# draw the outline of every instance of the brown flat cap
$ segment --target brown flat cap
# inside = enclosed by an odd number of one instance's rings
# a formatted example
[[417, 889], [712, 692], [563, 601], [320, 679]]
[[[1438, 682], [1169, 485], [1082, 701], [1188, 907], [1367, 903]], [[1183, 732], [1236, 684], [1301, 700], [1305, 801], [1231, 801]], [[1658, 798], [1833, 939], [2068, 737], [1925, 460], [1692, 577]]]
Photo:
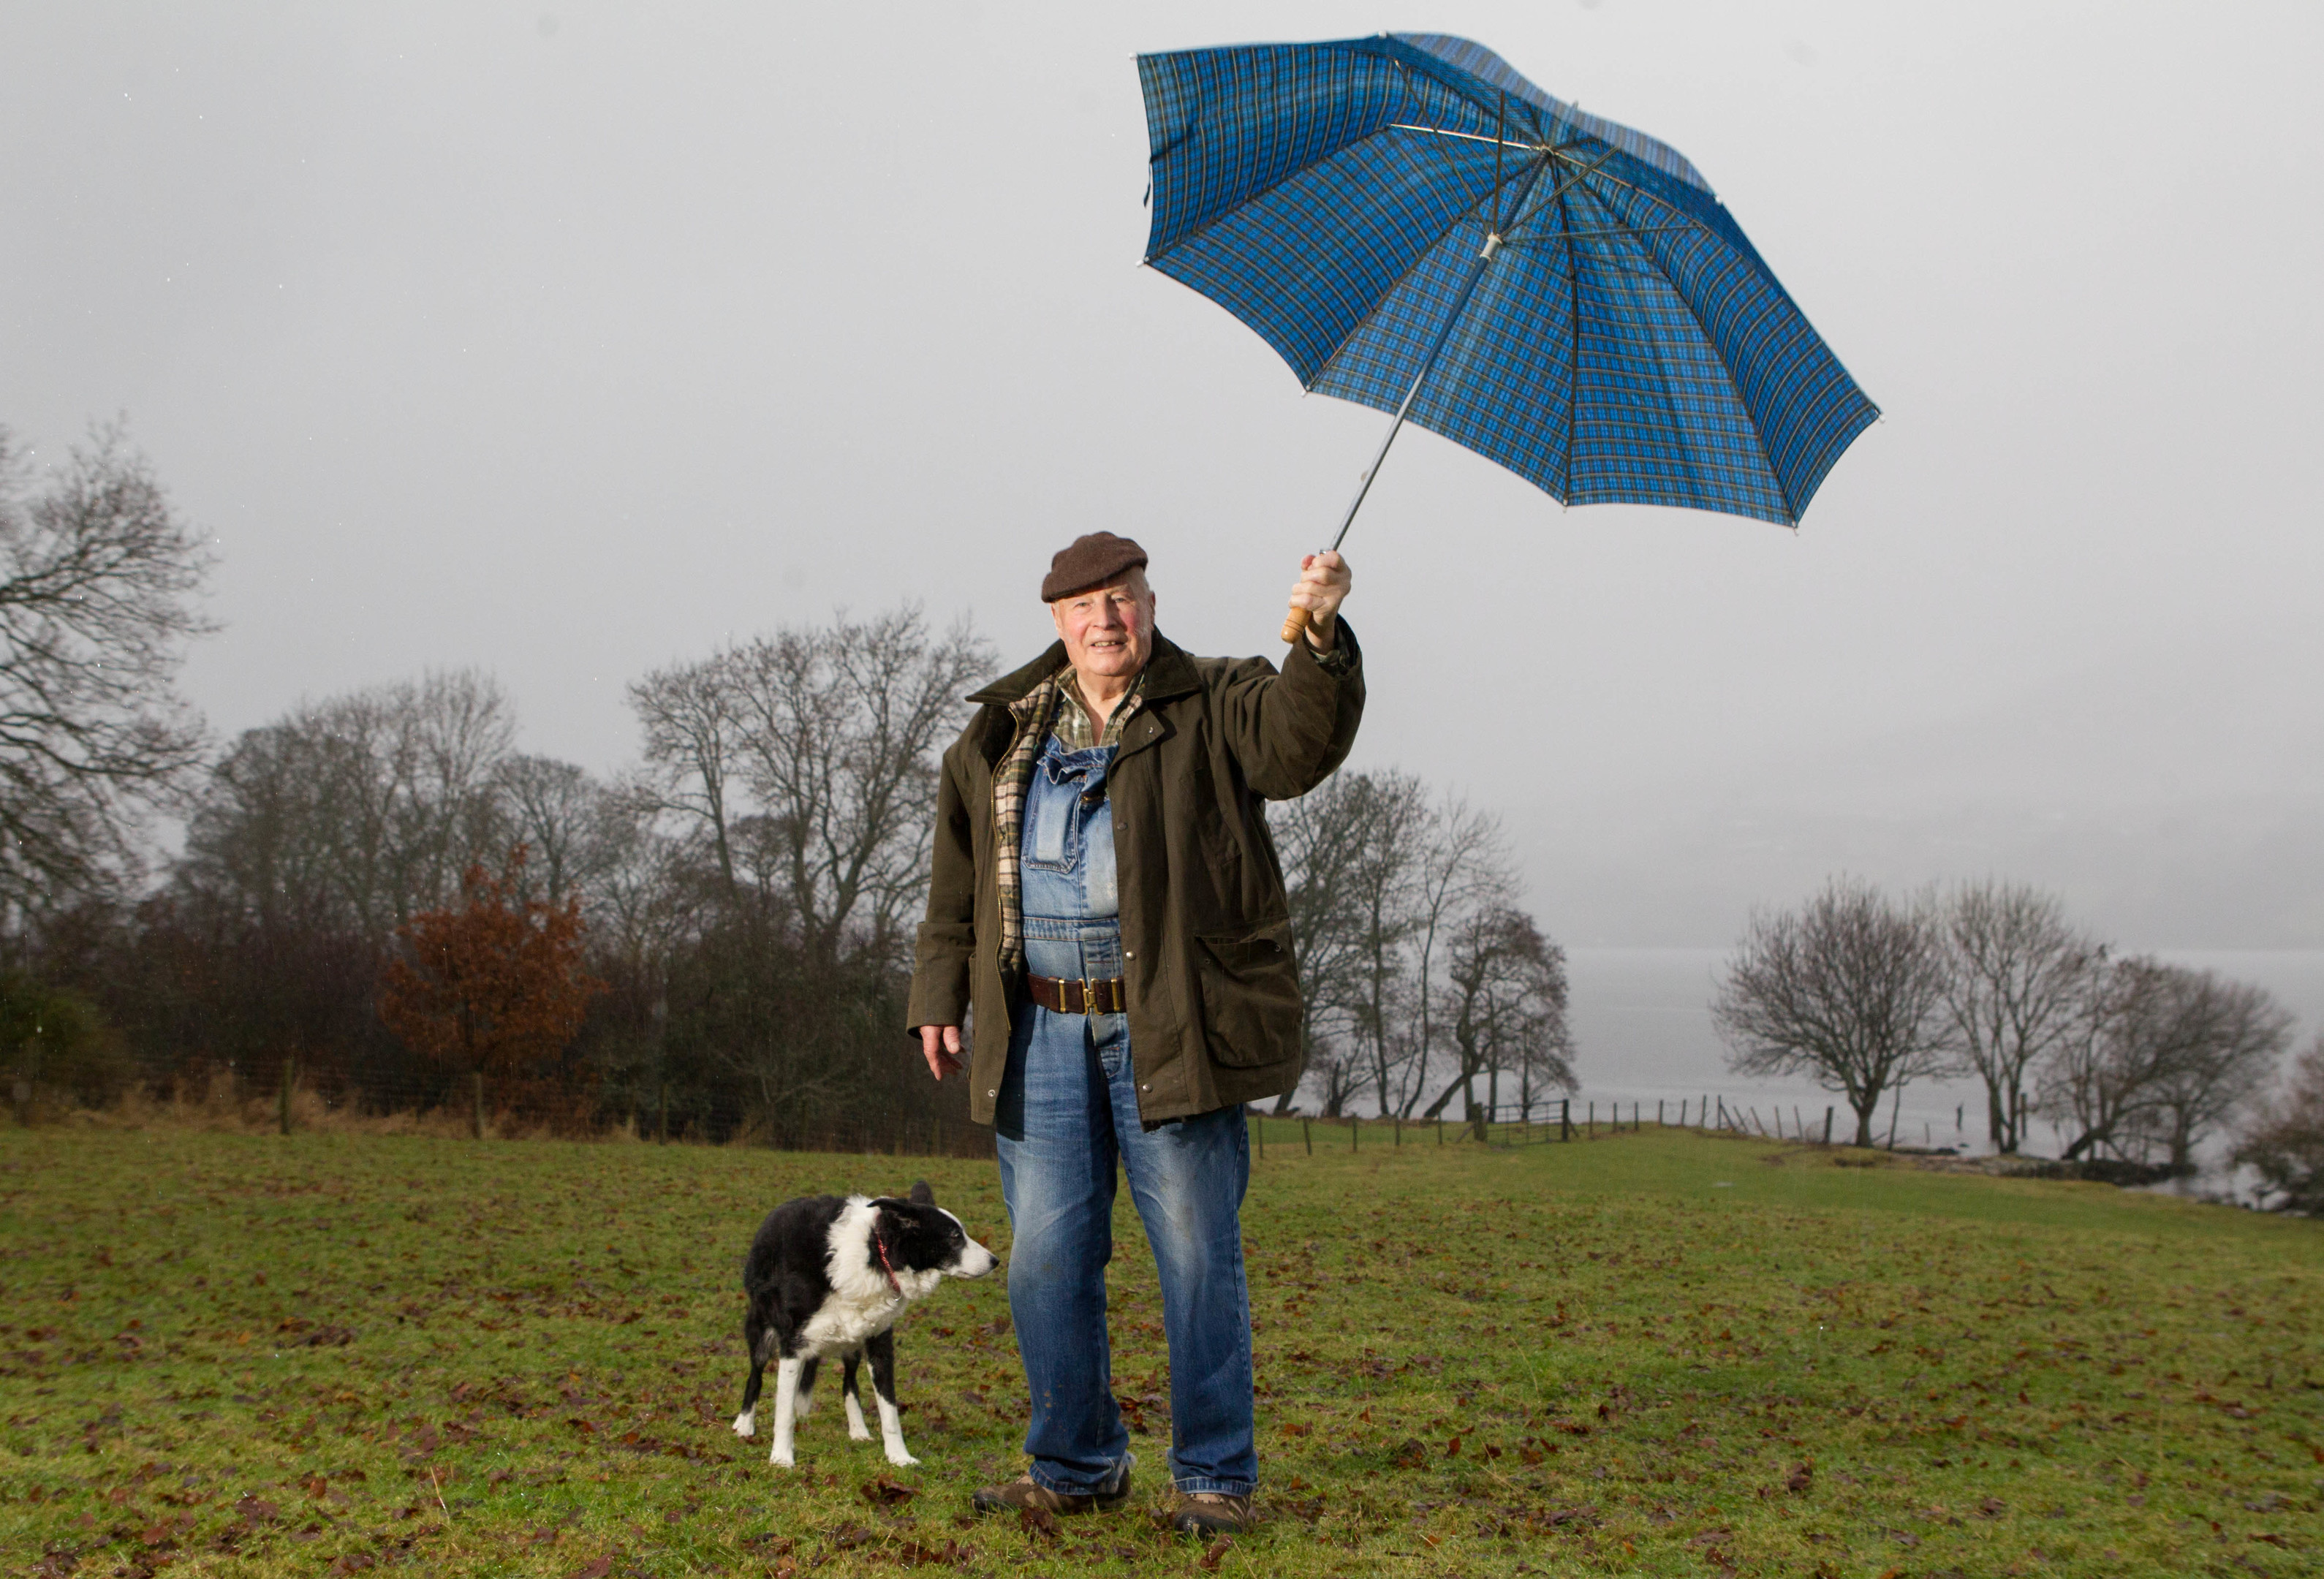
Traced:
[[1132, 568], [1148, 564], [1148, 553], [1134, 540], [1102, 531], [1083, 535], [1053, 557], [1051, 568], [1040, 588], [1044, 603], [1109, 584]]

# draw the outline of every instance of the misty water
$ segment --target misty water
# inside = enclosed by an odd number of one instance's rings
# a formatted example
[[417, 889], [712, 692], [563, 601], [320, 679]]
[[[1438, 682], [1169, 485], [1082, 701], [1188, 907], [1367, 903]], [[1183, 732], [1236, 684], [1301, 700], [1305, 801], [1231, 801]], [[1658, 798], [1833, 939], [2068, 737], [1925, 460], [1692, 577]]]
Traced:
[[[1569, 950], [1570, 1020], [1577, 1048], [1575, 1115], [1582, 1118], [1593, 1102], [1601, 1122], [1618, 1102], [1626, 1122], [1635, 1103], [1652, 1120], [1658, 1102], [1674, 1122], [1683, 1101], [1692, 1122], [1705, 1096], [1757, 1112], [1761, 1122], [1794, 1134], [1801, 1122], [1820, 1136], [1825, 1107], [1834, 1107], [1834, 1138], [1847, 1139], [1852, 1121], [1843, 1102], [1808, 1081], [1752, 1081], [1727, 1073], [1725, 1047], [1712, 1026], [1709, 1006], [1727, 951], [1720, 949], [1582, 947]], [[2293, 1048], [2304, 1047], [2324, 1026], [2324, 950], [2157, 951], [2164, 960], [2264, 986], [2300, 1020]], [[1981, 1085], [1955, 1082], [1917, 1084], [1904, 1089], [1894, 1132], [1899, 1145], [1959, 1145], [1973, 1154], [1988, 1150]], [[2037, 1122], [2027, 1151], [2054, 1156], [2061, 1144], [2045, 1123]], [[1878, 1137], [1887, 1139], [1892, 1104], [1884, 1103], [1878, 1116]]]

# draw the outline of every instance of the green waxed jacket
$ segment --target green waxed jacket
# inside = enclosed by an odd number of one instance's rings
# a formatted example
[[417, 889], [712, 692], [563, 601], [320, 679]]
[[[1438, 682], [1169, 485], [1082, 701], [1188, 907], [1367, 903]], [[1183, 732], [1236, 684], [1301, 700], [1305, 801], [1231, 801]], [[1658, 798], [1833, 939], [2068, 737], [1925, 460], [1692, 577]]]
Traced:
[[[1284, 881], [1264, 815], [1264, 800], [1299, 797], [1329, 777], [1351, 751], [1365, 697], [1360, 652], [1344, 618], [1335, 639], [1348, 655], [1336, 674], [1300, 642], [1280, 672], [1264, 659], [1195, 659], [1157, 633], [1139, 710], [1130, 720], [1106, 781], [1114, 829], [1130, 1033], [1142, 1119], [1148, 1124], [1260, 1099], [1294, 1088], [1301, 1076], [1299, 993]], [[927, 914], [918, 934], [908, 1025], [963, 1025], [973, 1030], [969, 1058], [972, 1117], [992, 1123], [1020, 983], [1002, 977], [999, 890], [993, 863], [993, 778], [1018, 726], [1008, 707], [1066, 665], [1063, 643], [967, 699], [982, 706], [942, 761]]]

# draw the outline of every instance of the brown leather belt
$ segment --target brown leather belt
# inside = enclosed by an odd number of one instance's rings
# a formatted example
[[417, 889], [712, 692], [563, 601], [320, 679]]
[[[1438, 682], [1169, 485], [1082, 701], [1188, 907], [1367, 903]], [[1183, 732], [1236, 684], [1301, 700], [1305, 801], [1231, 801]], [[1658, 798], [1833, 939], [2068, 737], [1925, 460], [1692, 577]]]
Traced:
[[1047, 977], [1028, 973], [1025, 978], [1028, 995], [1034, 1002], [1056, 1013], [1072, 1014], [1127, 1012], [1126, 983], [1122, 978], [1090, 980]]

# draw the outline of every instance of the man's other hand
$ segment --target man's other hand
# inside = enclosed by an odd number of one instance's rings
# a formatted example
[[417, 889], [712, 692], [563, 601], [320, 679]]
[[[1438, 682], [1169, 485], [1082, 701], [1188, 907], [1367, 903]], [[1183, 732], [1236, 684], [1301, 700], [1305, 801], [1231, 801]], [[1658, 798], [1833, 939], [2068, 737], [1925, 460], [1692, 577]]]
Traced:
[[1318, 651], [1329, 651], [1335, 644], [1337, 611], [1351, 587], [1351, 575], [1342, 557], [1336, 551], [1327, 550], [1303, 558], [1302, 573], [1288, 599], [1291, 606], [1306, 609], [1310, 617], [1305, 631], [1306, 640]]
[[961, 1030], [957, 1025], [925, 1025], [918, 1028], [925, 1057], [932, 1076], [940, 1083], [947, 1072], [958, 1073], [963, 1067]]

